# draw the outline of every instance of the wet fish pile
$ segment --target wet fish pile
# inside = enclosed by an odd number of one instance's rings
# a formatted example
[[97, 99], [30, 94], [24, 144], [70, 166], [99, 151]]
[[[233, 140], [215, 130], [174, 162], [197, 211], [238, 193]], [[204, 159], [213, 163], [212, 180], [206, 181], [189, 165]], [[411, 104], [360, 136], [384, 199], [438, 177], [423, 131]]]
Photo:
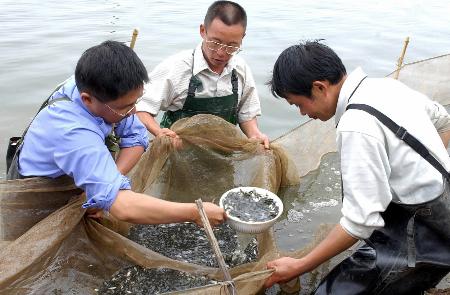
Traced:
[[273, 199], [266, 195], [262, 195], [253, 190], [247, 192], [241, 191], [232, 192], [228, 193], [223, 202], [224, 209], [228, 215], [235, 217], [243, 221], [250, 222], [259, 222], [268, 221], [276, 217], [279, 212], [279, 208]]
[[121, 270], [115, 274], [109, 281], [105, 281], [101, 287], [101, 288], [94, 290], [99, 294], [117, 295], [128, 294], [160, 294], [173, 291], [179, 291], [191, 288], [204, 286], [215, 283], [217, 282], [201, 276], [193, 276], [187, 273], [182, 272], [170, 269], [145, 269], [139, 266], [133, 266]]
[[[215, 257], [204, 230], [192, 223], [183, 223], [179, 224], [155, 225], [136, 225], [130, 230], [129, 239], [165, 256], [174, 259], [207, 266], [218, 267]], [[114, 274], [112, 278], [105, 282], [95, 291], [99, 294], [159, 294], [172, 291], [178, 291], [215, 283], [216, 281], [200, 276], [194, 276], [187, 273], [169, 269], [147, 269], [137, 266], [132, 266], [121, 270]], [[226, 224], [221, 225], [213, 230], [227, 265], [232, 267], [256, 260], [258, 251], [257, 240], [253, 239], [242, 251], [238, 242], [236, 232]]]

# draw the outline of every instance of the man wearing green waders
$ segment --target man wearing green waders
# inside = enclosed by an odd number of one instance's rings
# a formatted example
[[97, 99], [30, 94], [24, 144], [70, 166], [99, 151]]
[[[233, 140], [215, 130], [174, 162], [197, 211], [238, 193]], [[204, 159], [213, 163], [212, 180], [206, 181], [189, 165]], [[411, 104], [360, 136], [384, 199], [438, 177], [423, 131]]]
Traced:
[[[155, 136], [167, 136], [178, 139], [177, 133], [169, 129], [172, 124], [182, 118], [189, 117], [199, 114], [211, 114], [221, 117], [233, 124], [238, 124], [248, 138], [260, 140], [264, 144], [265, 148], [269, 148], [269, 138], [259, 130], [256, 116], [261, 115], [260, 101], [257, 93], [253, 76], [246, 62], [237, 55], [241, 50], [242, 41], [245, 35], [247, 20], [246, 11], [239, 5], [230, 1], [216, 1], [209, 7], [203, 23], [200, 27], [200, 34], [203, 40], [194, 50], [183, 51], [168, 58], [154, 68], [150, 76], [150, 82], [146, 84], [143, 99], [137, 106], [137, 115], [151, 133]], [[154, 118], [160, 110], [166, 111], [159, 125]]]

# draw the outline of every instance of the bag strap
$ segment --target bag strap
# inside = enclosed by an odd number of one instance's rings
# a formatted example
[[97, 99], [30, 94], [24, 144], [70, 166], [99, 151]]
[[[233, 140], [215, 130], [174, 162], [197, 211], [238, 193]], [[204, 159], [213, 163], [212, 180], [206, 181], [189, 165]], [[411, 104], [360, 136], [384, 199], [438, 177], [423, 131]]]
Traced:
[[407, 144], [415, 151], [427, 161], [444, 176], [443, 177], [450, 181], [450, 174], [434, 156], [430, 154], [427, 148], [404, 128], [400, 126], [388, 117], [376, 109], [368, 105], [362, 104], [349, 104], [346, 109], [356, 109], [364, 111], [374, 116], [382, 123], [394, 133], [399, 139], [403, 141]]
[[68, 97], [64, 95], [64, 96], [59, 98], [51, 99], [53, 94], [57, 91], [63, 86], [66, 81], [60, 83], [55, 89], [42, 104], [37, 112], [33, 118], [25, 129], [21, 137], [20, 143], [22, 141], [29, 128], [34, 120], [41, 110], [48, 106], [48, 105], [52, 105], [54, 103], [58, 101], [68, 101], [72, 100]]

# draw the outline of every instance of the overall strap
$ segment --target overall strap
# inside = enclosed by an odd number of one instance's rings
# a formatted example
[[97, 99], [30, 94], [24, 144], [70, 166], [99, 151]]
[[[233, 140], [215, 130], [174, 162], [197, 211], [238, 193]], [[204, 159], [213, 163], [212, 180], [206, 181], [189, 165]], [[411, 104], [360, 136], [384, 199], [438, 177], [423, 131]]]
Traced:
[[28, 125], [24, 131], [21, 137], [23, 141], [23, 139], [29, 128], [36, 117], [40, 112], [42, 110], [46, 107], [55, 103], [59, 101], [71, 101], [71, 99], [69, 97], [65, 96], [58, 98], [57, 98], [50, 100], [51, 98], [51, 96], [47, 98], [41, 106], [38, 111]]
[[23, 132], [21, 137], [13, 143], [18, 147], [19, 146], [20, 146], [24, 138], [24, 137], [32, 123], [41, 110], [43, 109], [47, 106], [52, 104], [58, 101], [65, 100], [69, 100], [71, 99], [66, 96], [65, 96], [51, 100], [53, 94], [57, 91], [64, 85], [67, 80], [66, 80], [61, 83], [56, 86], [56, 87], [42, 104], [39, 109]]
[[238, 94], [238, 78], [236, 72], [236, 71], [234, 68], [232, 71], [231, 82], [232, 86], [232, 90], [233, 94]]
[[195, 48], [192, 53], [192, 63], [191, 70], [191, 74], [193, 77], [193, 73], [195, 58]]
[[362, 104], [351, 104], [347, 106], [346, 110], [351, 109], [356, 109], [364, 111], [374, 116], [382, 123], [394, 133], [399, 139], [403, 141], [407, 144], [415, 151], [427, 161], [443, 175], [445, 179], [450, 180], [450, 175], [449, 173], [436, 158], [433, 157], [425, 146], [405, 129], [397, 124], [388, 117], [376, 109], [368, 105]]
[[[18, 160], [18, 155], [21, 149], [24, 138], [30, 127], [32, 123], [41, 110], [48, 106], [53, 104], [58, 101], [71, 101], [71, 99], [66, 96], [50, 100], [51, 94], [44, 102], [41, 106], [38, 111], [23, 132], [21, 137], [14, 137], [10, 138], [7, 150], [6, 159], [6, 163], [7, 179], [13, 179], [20, 178], [20, 174], [16, 173], [14, 175], [10, 173], [10, 168], [14, 161]], [[16, 164], [16, 171], [18, 166]]]
[[195, 53], [195, 48], [192, 53], [192, 60], [191, 73], [191, 77], [189, 81], [188, 92], [187, 99], [195, 97], [195, 92], [196, 90], [201, 84], [200, 80], [195, 76], [193, 72], [195, 59], [194, 55]]
[[187, 98], [185, 99], [194, 98], [195, 96], [195, 92], [200, 85], [202, 84], [200, 80], [195, 76], [192, 76], [189, 81], [188, 92]]

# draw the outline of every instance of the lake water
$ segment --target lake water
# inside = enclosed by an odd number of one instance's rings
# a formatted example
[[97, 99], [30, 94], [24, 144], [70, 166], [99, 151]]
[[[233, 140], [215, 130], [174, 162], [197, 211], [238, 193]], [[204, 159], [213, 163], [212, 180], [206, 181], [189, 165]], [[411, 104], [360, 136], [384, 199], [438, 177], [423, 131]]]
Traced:
[[[55, 86], [73, 73], [77, 60], [84, 50], [105, 40], [130, 41], [133, 29], [140, 28], [135, 49], [149, 71], [164, 58], [181, 50], [195, 47], [200, 40], [199, 28], [210, 1], [195, 0], [187, 1], [173, 1], [101, 0], [97, 1], [77, 0], [72, 1], [38, 0], [19, 1], [0, 0], [0, 89], [1, 97], [0, 120], [0, 177], [4, 177], [5, 155], [8, 138], [15, 135], [20, 135], [43, 100]], [[378, 1], [361, 0], [357, 1], [331, 0], [327, 1], [293, 1], [283, 0], [273, 1], [249, 0], [239, 2], [246, 9], [248, 16], [248, 28], [241, 54], [252, 68], [261, 98], [263, 114], [259, 119], [260, 129], [274, 139], [307, 119], [300, 117], [296, 110], [283, 101], [273, 98], [264, 84], [269, 78], [274, 61], [283, 49], [303, 39], [325, 39], [325, 43], [337, 51], [349, 71], [360, 65], [370, 76], [383, 76], [394, 70], [405, 37], [410, 35], [411, 41], [404, 61], [413, 61], [450, 52], [450, 2], [442, 0], [422, 1], [418, 0]]]

